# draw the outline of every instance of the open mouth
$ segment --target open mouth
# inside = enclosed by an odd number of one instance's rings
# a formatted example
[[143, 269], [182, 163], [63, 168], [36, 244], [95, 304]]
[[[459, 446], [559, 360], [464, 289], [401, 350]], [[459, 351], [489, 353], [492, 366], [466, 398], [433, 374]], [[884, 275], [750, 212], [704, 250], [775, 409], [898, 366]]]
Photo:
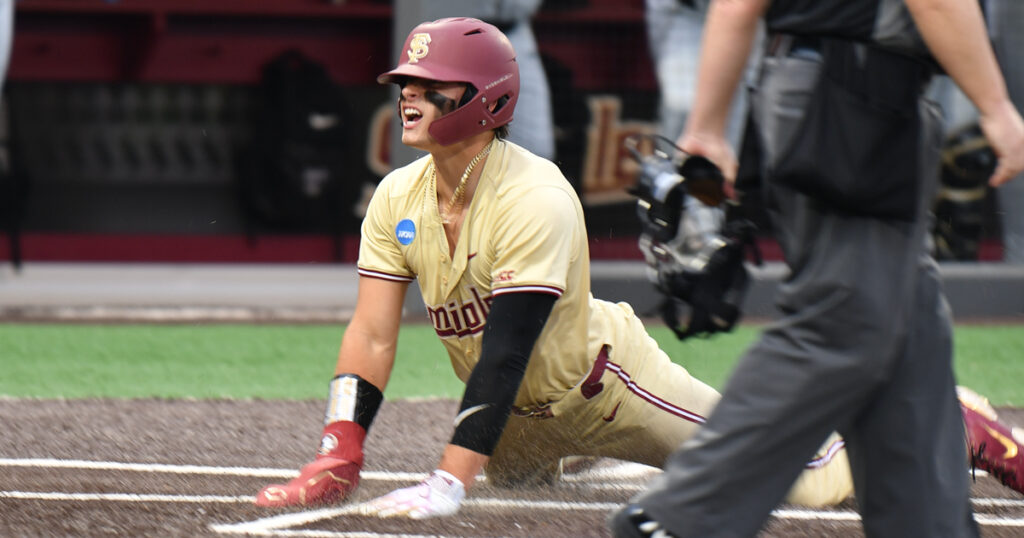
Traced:
[[403, 126], [406, 128], [410, 128], [419, 122], [422, 117], [422, 113], [418, 109], [411, 107], [402, 107]]

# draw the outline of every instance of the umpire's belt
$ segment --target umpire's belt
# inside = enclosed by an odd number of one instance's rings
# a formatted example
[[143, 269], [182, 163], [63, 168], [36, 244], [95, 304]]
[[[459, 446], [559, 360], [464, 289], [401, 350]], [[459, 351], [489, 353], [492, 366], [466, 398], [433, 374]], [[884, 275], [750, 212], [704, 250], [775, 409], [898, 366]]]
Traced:
[[[795, 57], [812, 55], [816, 58], [825, 57], [826, 72], [842, 86], [857, 94], [881, 93], [883, 101], [901, 101], [901, 97], [908, 97], [912, 103], [923, 93], [933, 73], [933, 64], [927, 60], [874, 44], [839, 38], [783, 33], [769, 33], [765, 54], [770, 57]], [[869, 88], [864, 85], [870, 80], [882, 81], [877, 87]]]
[[767, 43], [766, 55], [772, 57], [782, 57], [796, 55], [807, 52], [820, 54], [822, 47], [822, 41], [820, 37], [794, 34], [774, 33], [769, 35]]

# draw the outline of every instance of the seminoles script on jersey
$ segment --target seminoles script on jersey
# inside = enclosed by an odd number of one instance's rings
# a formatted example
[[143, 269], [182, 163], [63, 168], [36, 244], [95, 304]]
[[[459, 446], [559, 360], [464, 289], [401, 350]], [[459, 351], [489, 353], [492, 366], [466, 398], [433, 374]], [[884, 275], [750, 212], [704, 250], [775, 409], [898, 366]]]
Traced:
[[443, 338], [452, 336], [461, 337], [477, 333], [483, 329], [492, 303], [493, 296], [489, 294], [482, 296], [477, 288], [471, 286], [469, 291], [473, 299], [465, 302], [453, 301], [443, 305], [433, 306], [427, 306], [427, 312], [430, 320], [437, 334]]

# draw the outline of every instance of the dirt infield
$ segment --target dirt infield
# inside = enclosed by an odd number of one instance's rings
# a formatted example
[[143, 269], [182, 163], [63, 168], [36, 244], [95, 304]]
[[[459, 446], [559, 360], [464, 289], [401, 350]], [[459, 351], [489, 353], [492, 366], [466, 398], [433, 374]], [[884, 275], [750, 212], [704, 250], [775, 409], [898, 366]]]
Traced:
[[[236, 535], [350, 537], [422, 536], [597, 537], [610, 536], [603, 522], [608, 512], [631, 497], [655, 471], [607, 460], [554, 486], [513, 490], [497, 489], [484, 483], [473, 489], [463, 510], [457, 516], [424, 522], [367, 518], [350, 513], [359, 502], [415, 482], [418, 476], [433, 469], [449, 434], [455, 401], [402, 401], [385, 403], [369, 435], [364, 479], [352, 503], [315, 510], [265, 510], [251, 505], [252, 495], [265, 483], [285, 480], [312, 455], [319, 433], [323, 402], [114, 400], [0, 400], [0, 536], [20, 537], [147, 536], [218, 537]], [[852, 500], [834, 509], [813, 511], [782, 505], [761, 536], [862, 536]], [[1024, 498], [985, 476], [978, 476], [972, 492], [983, 536], [1006, 537], [1024, 535]], [[1024, 424], [1023, 410], [999, 409], [1007, 423]]]

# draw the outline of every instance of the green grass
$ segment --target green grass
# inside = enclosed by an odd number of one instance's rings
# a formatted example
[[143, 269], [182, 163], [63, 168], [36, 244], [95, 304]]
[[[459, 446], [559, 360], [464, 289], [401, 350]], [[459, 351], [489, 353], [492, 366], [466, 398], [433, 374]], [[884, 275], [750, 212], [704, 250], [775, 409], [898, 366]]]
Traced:
[[[324, 398], [344, 328], [336, 325], [100, 325], [69, 324], [0, 324], [0, 395], [11, 397], [61, 398], [113, 397], [311, 399]], [[956, 333], [956, 366], [959, 381], [985, 395], [998, 405], [1024, 406], [1024, 362], [1019, 355], [1024, 348], [1024, 326], [960, 326]], [[385, 395], [390, 399], [439, 396], [460, 397], [463, 385], [455, 378], [443, 349], [429, 326], [409, 325], [402, 328], [396, 367]], [[650, 331], [667, 353], [700, 379], [715, 387], [721, 387], [742, 351], [758, 336], [758, 326], [743, 326], [735, 332], [710, 339], [679, 342], [665, 327], [651, 326]]]

